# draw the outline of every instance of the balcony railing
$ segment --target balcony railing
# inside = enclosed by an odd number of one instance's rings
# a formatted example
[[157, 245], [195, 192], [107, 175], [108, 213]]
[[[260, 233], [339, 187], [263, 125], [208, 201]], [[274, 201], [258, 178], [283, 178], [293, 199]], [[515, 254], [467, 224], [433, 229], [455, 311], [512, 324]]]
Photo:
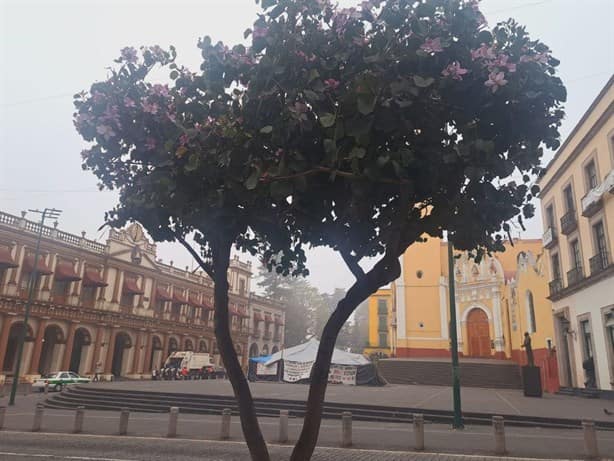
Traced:
[[574, 231], [577, 227], [577, 223], [576, 214], [575, 210], [571, 210], [562, 216], [560, 220], [561, 228], [561, 232], [565, 235], [567, 235]]
[[271, 333], [269, 331], [265, 331], [263, 337], [264, 340], [270, 340], [272, 337]]
[[568, 286], [571, 286], [576, 284], [580, 282], [584, 277], [584, 273], [582, 265], [574, 268], [567, 272], [567, 276]]
[[612, 169], [605, 178], [602, 183], [589, 191], [581, 200], [582, 212], [582, 216], [589, 217], [602, 207], [603, 201], [607, 199], [605, 195], [607, 192], [614, 193], [614, 169]]
[[556, 229], [552, 227], [549, 227], [544, 233], [542, 239], [544, 248], [550, 248], [556, 245], [557, 241], [558, 241]]
[[258, 329], [254, 329], [252, 332], [252, 336], [256, 339], [260, 338], [261, 334], [261, 331]]
[[589, 263], [591, 276], [599, 273], [606, 269], [610, 264], [610, 258], [608, 252], [601, 252], [596, 255], [590, 258]]
[[556, 295], [559, 292], [563, 289], [563, 284], [561, 279], [557, 278], [549, 282], [549, 286], [550, 296]]

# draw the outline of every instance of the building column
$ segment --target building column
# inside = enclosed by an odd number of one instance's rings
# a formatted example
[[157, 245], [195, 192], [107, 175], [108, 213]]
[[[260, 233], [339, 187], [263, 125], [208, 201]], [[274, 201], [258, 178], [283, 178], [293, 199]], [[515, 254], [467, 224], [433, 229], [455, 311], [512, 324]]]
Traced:
[[131, 369], [131, 374], [135, 374], [138, 372], [138, 368], [140, 360], [141, 352], [141, 331], [136, 331], [136, 340], [134, 352], [133, 357], [133, 361]]
[[44, 338], [45, 331], [47, 324], [47, 319], [42, 319], [39, 323], [33, 351], [32, 356], [30, 368], [30, 374], [38, 374], [39, 372], [40, 357], [42, 349]]
[[2, 321], [2, 327], [0, 331], [0, 373], [4, 370], [2, 370], [6, 354], [7, 346], [8, 346], [9, 334], [12, 323], [12, 316], [4, 315]]
[[168, 353], [167, 351], [169, 339], [169, 334], [164, 334], [163, 336], [162, 347], [161, 360], [160, 369], [164, 364], [164, 362]]
[[99, 357], [100, 353], [102, 338], [103, 338], [104, 328], [102, 325], [97, 327], [93, 356], [91, 361], [90, 370], [90, 374], [95, 374], [96, 370], [96, 366], [99, 361]]
[[104, 373], [109, 375], [112, 371], [112, 363], [114, 352], [115, 341], [117, 333], [117, 327], [112, 326], [110, 331], [110, 335], [109, 339], [107, 352], [105, 361], [104, 366]]
[[403, 341], [403, 347], [407, 347], [405, 341], [407, 336], [406, 331], [407, 326], [406, 326], [405, 285], [405, 281], [404, 254], [399, 257], [401, 269], [401, 273], [395, 284], [396, 292], [395, 300], [396, 302], [396, 313], [397, 335], [397, 341]]
[[145, 353], [142, 365], [138, 370], [139, 373], [147, 373], [151, 371], [152, 364], [149, 362], [151, 354], [152, 346], [152, 336], [151, 332], [145, 332]]
[[74, 341], [75, 333], [78, 323], [76, 322], [71, 322], [69, 328], [67, 339], [65, 346], [64, 354], [62, 364], [62, 370], [68, 370], [70, 363]]
[[494, 343], [495, 347], [495, 357], [503, 359], [505, 358], [505, 346], [503, 336], [503, 318], [502, 316], [500, 299], [501, 295], [500, 291], [497, 287], [492, 290], [493, 306], [493, 317], [495, 337]]

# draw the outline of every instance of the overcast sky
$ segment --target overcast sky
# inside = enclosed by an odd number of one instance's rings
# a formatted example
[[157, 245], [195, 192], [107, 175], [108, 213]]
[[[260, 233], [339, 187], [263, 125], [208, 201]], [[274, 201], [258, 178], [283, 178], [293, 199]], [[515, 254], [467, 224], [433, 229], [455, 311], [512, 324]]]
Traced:
[[[157, 45], [176, 45], [180, 62], [196, 70], [201, 62], [196, 40], [204, 34], [231, 44], [243, 41], [242, 32], [250, 26], [258, 10], [253, 0], [106, 0], [58, 1], [0, 0], [0, 210], [15, 214], [27, 208], [55, 207], [63, 210], [60, 227], [73, 234], [86, 230], [88, 237], [104, 239], [96, 229], [102, 224], [104, 211], [112, 207], [115, 201], [114, 193], [97, 191], [95, 176], [81, 170], [79, 154], [84, 144], [72, 126], [72, 93], [88, 88], [92, 82], [106, 78], [106, 70], [123, 46]], [[567, 116], [562, 129], [563, 136], [567, 135], [614, 71], [614, 0], [483, 0], [482, 9], [490, 25], [511, 16], [526, 26], [531, 35], [549, 44], [555, 57], [561, 60], [560, 74], [568, 90]], [[333, 252], [318, 250], [309, 253], [310, 281], [324, 292], [351, 285], [352, 276]], [[182, 247], [159, 245], [159, 256], [180, 266], [193, 265]], [[532, 220], [522, 237], [541, 237], [541, 222], [539, 217]], [[358, 1], [342, 0], [341, 5], [350, 6]]]

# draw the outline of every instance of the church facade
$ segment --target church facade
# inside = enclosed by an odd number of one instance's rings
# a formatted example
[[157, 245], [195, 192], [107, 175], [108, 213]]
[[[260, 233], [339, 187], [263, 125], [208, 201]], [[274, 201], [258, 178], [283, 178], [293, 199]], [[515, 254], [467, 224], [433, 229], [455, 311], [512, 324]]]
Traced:
[[[525, 332], [530, 333], [536, 364], [541, 367], [546, 390], [558, 389], [558, 381], [551, 302], [547, 299], [548, 287], [541, 240], [518, 240], [506, 245], [506, 251], [485, 256], [478, 264], [465, 253], [456, 253], [454, 272], [456, 303], [456, 326], [459, 352], [462, 357], [506, 360], [526, 365], [526, 355], [522, 346]], [[447, 242], [429, 237], [425, 242], [413, 244], [401, 258], [402, 274], [389, 289], [380, 290], [369, 302], [375, 306], [370, 311], [370, 341], [365, 353], [380, 352], [394, 357], [425, 358], [444, 358], [450, 356], [450, 347]], [[386, 323], [384, 324], [384, 306], [386, 306]]]

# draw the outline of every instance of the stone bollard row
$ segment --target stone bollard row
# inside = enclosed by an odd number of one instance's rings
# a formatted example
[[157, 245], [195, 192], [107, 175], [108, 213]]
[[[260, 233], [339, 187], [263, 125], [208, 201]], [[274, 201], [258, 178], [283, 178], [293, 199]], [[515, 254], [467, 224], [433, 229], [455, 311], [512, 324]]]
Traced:
[[500, 416], [492, 416], [492, 422], [494, 434], [495, 450], [495, 455], [504, 455], [506, 452], [506, 445], [504, 425], [504, 418]]
[[222, 440], [228, 440], [230, 437], [231, 412], [230, 409], [227, 408], [222, 411], [221, 429], [220, 438]]
[[172, 438], [176, 437], [177, 433], [178, 418], [179, 412], [179, 407], [171, 407], [169, 415], [169, 422], [168, 426], [167, 437]]
[[41, 430], [43, 417], [44, 408], [43, 404], [38, 403], [40, 404], [37, 404], [35, 410], [33, 423], [32, 428], [32, 432], [38, 432]]
[[279, 443], [286, 443], [288, 440], [288, 422], [289, 414], [288, 410], [280, 410], [279, 429], [279, 435], [278, 439]]
[[413, 414], [413, 428], [415, 440], [414, 449], [418, 451], [422, 451], [425, 447], [424, 426], [424, 416], [421, 414]]
[[584, 436], [584, 442], [585, 456], [589, 459], [599, 459], [599, 453], [596, 433], [595, 424], [593, 420], [583, 420], [582, 424]]
[[128, 424], [130, 411], [126, 408], [122, 408], [120, 412], [119, 427], [119, 435], [126, 435], [128, 430]]
[[352, 444], [352, 416], [351, 412], [342, 412], [342, 434], [341, 447], [350, 447]]
[[85, 407], [83, 406], [78, 406], [75, 413], [75, 416], [73, 428], [73, 433], [78, 434], [82, 432], [83, 428], [84, 415], [84, 411]]

